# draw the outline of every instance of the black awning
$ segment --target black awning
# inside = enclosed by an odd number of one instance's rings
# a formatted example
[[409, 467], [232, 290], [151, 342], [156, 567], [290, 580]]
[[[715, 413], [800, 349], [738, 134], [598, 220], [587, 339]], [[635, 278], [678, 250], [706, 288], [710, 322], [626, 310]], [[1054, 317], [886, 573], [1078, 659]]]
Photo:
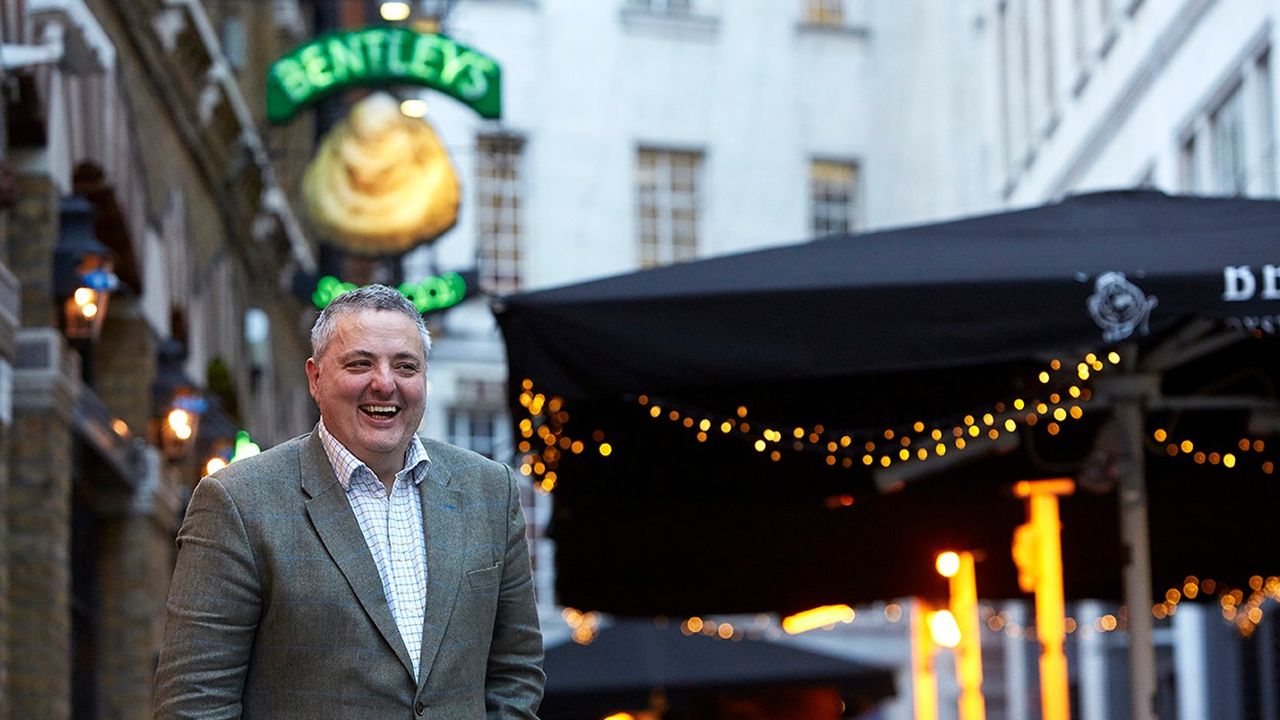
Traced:
[[[1042, 207], [725, 256], [506, 298], [495, 309], [507, 346], [516, 420], [529, 417], [519, 399], [526, 381], [569, 417], [557, 433], [586, 441], [585, 453], [561, 452], [543, 464], [556, 472], [551, 533], [557, 541], [558, 591], [567, 605], [624, 614], [790, 611], [824, 604], [946, 592], [931, 568], [932, 553], [944, 549], [977, 550], [979, 591], [985, 597], [1021, 596], [1008, 548], [1024, 507], [1007, 489], [1013, 480], [1071, 475], [1090, 487], [1063, 501], [1067, 595], [1076, 598], [1119, 598], [1122, 560], [1112, 473], [1122, 459], [1105, 402], [1088, 403], [1091, 381], [1076, 381], [1076, 364], [1095, 352], [1109, 374], [1154, 367], [1160, 398], [1180, 401], [1147, 406], [1147, 472], [1156, 594], [1192, 575], [1244, 586], [1253, 575], [1280, 575], [1280, 549], [1258, 538], [1280, 496], [1274, 474], [1280, 361], [1280, 202], [1132, 191], [1083, 195]], [[899, 471], [924, 478], [902, 492], [882, 496], [883, 481]], [[980, 431], [959, 454], [952, 432]], [[612, 454], [593, 453], [592, 437], [607, 438]], [[1060, 422], [1053, 414], [1078, 407], [1084, 414]], [[1195, 453], [1167, 445], [1194, 439]]]
[[[703, 386], [832, 378], [1046, 358], [1056, 353], [1163, 334], [1188, 317], [1257, 318], [1280, 315], [1274, 271], [1266, 280], [1264, 266], [1280, 267], [1280, 201], [1174, 197], [1155, 192], [1125, 191], [1078, 196], [1043, 207], [849, 237], [843, 236], [670, 266], [596, 281], [508, 297], [498, 304], [497, 317], [507, 341], [512, 375], [534, 378], [560, 396], [575, 397], [624, 392], [660, 393]], [[1156, 305], [1140, 318], [1134, 289]], [[1128, 309], [1138, 325], [1126, 334], [1122, 319]]]

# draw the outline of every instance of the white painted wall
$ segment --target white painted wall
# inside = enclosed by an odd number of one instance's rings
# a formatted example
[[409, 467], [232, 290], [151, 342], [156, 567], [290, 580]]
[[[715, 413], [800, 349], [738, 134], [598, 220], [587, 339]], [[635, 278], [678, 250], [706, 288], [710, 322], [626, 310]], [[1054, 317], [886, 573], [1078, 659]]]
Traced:
[[[809, 237], [809, 161], [814, 158], [857, 161], [863, 166], [866, 225], [879, 227], [952, 215], [982, 204], [971, 166], [980, 154], [969, 130], [984, 110], [970, 89], [981, 51], [977, 0], [938, 4], [926, 0], [866, 2], [865, 20], [842, 31], [802, 25], [800, 2], [741, 0], [713, 4], [709, 13], [683, 21], [626, 10], [624, 2], [474, 0], [457, 3], [448, 30], [457, 39], [497, 58], [504, 72], [504, 119], [488, 125], [462, 106], [438, 95], [429, 117], [452, 152], [465, 189], [460, 224], [433, 250], [439, 268], [470, 266], [475, 249], [471, 175], [475, 134], [484, 127], [501, 127], [526, 137], [527, 286], [532, 289], [634, 270], [638, 264], [633, 181], [638, 146], [701, 150], [704, 154], [699, 251], [704, 256], [804, 240]], [[411, 275], [428, 267], [424, 251], [407, 262]]]
[[[1276, 4], [1264, 0], [1118, 0], [1114, 41], [1104, 56], [1093, 46], [1083, 65], [1072, 65], [1069, 58], [1061, 58], [1059, 67], [1074, 67], [1073, 77], [1088, 77], [1077, 96], [1068, 82], [1059, 85], [1058, 104], [1060, 122], [1052, 134], [1037, 136], [1027, 150], [1034, 153], [1034, 161], [1014, 176], [1008, 201], [1014, 205], [1031, 205], [1076, 192], [1133, 186], [1149, 172], [1156, 186], [1171, 193], [1184, 190], [1179, 186], [1178, 155], [1182, 135], [1217, 101], [1245, 64], [1277, 41]], [[987, 128], [993, 146], [999, 145], [999, 122]], [[1071, 25], [1064, 23], [1058, 47], [1070, 40]], [[1273, 152], [1268, 162], [1277, 162]]]

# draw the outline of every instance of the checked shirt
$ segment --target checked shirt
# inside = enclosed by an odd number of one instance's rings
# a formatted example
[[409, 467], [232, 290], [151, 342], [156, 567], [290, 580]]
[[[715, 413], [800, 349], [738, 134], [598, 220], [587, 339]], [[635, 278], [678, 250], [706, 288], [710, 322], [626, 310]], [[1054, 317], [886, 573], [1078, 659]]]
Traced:
[[397, 473], [390, 493], [367, 465], [360, 461], [332, 435], [321, 420], [318, 427], [319, 435], [333, 469], [347, 496], [377, 567], [388, 603], [412, 662], [415, 678], [419, 676], [420, 652], [424, 623], [427, 574], [422, 509], [418, 486], [425, 476], [430, 460], [419, 438], [415, 434], [407, 450], [404, 468]]

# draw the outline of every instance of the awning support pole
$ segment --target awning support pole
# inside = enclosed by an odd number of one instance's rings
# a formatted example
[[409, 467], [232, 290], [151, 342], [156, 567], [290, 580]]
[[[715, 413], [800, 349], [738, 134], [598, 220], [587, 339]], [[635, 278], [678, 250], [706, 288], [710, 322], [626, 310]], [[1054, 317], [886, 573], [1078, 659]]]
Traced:
[[1130, 717], [1136, 720], [1155, 720], [1156, 666], [1153, 631], [1151, 562], [1148, 520], [1148, 506], [1145, 480], [1144, 415], [1142, 404], [1143, 394], [1113, 394], [1115, 401], [1113, 414], [1126, 451], [1124, 461], [1119, 464], [1118, 492], [1120, 508], [1121, 541], [1128, 553], [1124, 572], [1124, 592], [1128, 613], [1129, 659], [1131, 706]]

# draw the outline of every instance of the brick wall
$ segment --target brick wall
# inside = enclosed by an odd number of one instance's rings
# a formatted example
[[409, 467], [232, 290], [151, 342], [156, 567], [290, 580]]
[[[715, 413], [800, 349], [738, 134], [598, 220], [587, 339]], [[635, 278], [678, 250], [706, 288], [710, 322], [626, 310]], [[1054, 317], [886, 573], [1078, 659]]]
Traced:
[[[5, 298], [0, 301], [0, 363], [7, 364], [11, 373], [14, 361], [19, 303], [17, 299], [17, 282], [6, 266], [0, 265], [0, 298]], [[0, 720], [10, 720], [7, 685], [8, 667], [9, 569], [7, 552], [0, 552]], [[0, 419], [0, 549], [9, 547], [8, 512], [9, 469], [7, 460], [9, 456], [12, 415], [10, 411], [10, 417]], [[6, 393], [8, 397], [0, 397], [0, 402], [12, 408], [12, 386], [6, 390], [0, 387], [0, 393]], [[3, 233], [4, 223], [0, 223], [0, 240], [4, 239]], [[0, 249], [4, 248], [5, 243], [0, 241]]]
[[73, 469], [72, 414], [78, 386], [78, 357], [71, 354], [55, 328], [25, 328], [19, 332], [7, 512], [9, 538], [6, 548], [9, 571], [8, 643], [9, 663], [8, 676], [9, 706], [12, 717], [57, 720], [70, 717], [70, 676], [71, 630], [70, 501]]
[[57, 326], [57, 318], [53, 290], [53, 258], [59, 224], [58, 190], [48, 175], [20, 175], [17, 180], [19, 200], [10, 213], [7, 241], [11, 269], [21, 284], [21, 324], [25, 327]]
[[101, 633], [99, 670], [102, 696], [102, 716], [122, 720], [145, 720], [151, 717], [151, 690], [161, 636], [165, 604], [173, 560], [173, 527], [156, 521], [153, 516], [136, 513], [104, 519], [101, 530]]
[[101, 338], [94, 350], [94, 391], [114, 416], [126, 422], [133, 436], [147, 439], [148, 425], [151, 414], [151, 386], [157, 367], [156, 338], [142, 315], [137, 299], [125, 297], [116, 297], [111, 299]]

